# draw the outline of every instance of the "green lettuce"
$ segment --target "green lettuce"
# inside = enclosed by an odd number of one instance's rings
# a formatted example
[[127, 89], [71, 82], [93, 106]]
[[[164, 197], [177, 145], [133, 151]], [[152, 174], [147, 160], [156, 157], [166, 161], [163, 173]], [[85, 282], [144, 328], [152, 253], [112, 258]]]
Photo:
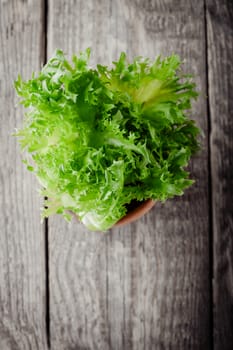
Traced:
[[107, 230], [126, 214], [129, 203], [149, 199], [164, 201], [176, 195], [182, 195], [184, 190], [192, 184], [193, 180], [189, 179], [189, 173], [184, 169], [188, 164], [190, 158], [199, 148], [197, 137], [200, 131], [193, 120], [187, 116], [186, 111], [191, 108], [191, 99], [197, 97], [196, 87], [191, 77], [180, 72], [180, 58], [176, 55], [164, 58], [158, 57], [154, 62], [137, 56], [131, 64], [127, 60], [126, 54], [122, 53], [118, 61], [113, 63], [112, 68], [100, 65], [93, 69], [88, 66], [90, 49], [87, 49], [69, 63], [60, 49], [55, 54], [42, 69], [39, 74], [26, 82], [19, 76], [15, 83], [15, 87], [23, 105], [28, 108], [22, 129], [17, 131], [22, 149], [26, 149], [31, 156], [31, 161], [25, 160], [29, 170], [35, 173], [42, 187], [41, 194], [47, 198], [43, 212], [43, 218], [55, 213], [63, 214], [65, 218], [70, 219], [69, 211], [78, 215], [81, 221], [91, 230]]

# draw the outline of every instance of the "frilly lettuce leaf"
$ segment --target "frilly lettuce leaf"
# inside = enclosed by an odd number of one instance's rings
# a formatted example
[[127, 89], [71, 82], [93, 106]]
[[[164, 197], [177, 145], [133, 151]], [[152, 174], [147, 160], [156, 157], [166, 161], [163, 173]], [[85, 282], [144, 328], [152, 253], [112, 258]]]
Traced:
[[99, 64], [94, 70], [88, 67], [90, 48], [78, 56], [74, 56], [71, 64], [67, 61], [62, 51], [58, 50], [36, 77], [33, 73], [31, 80], [25, 81], [19, 76], [15, 84], [16, 91], [22, 99], [22, 104], [29, 109], [25, 116], [23, 128], [17, 132], [22, 148], [31, 154], [32, 160], [27, 169], [34, 172], [43, 188], [40, 193], [47, 197], [46, 207], [43, 211], [43, 217], [59, 212], [69, 219], [68, 210], [76, 213], [82, 222], [91, 230], [107, 230], [126, 213], [128, 204], [134, 200], [141, 201], [149, 198], [163, 201], [176, 195], [182, 195], [184, 190], [193, 183], [184, 167], [188, 165], [189, 160], [199, 147], [197, 138], [199, 130], [194, 121], [187, 116], [186, 112], [191, 106], [191, 99], [197, 97], [196, 87], [190, 76], [180, 74], [180, 58], [176, 55], [164, 58], [159, 57], [153, 62], [138, 56], [132, 63], [128, 63], [126, 56], [123, 52], [118, 61], [113, 63], [113, 69]]

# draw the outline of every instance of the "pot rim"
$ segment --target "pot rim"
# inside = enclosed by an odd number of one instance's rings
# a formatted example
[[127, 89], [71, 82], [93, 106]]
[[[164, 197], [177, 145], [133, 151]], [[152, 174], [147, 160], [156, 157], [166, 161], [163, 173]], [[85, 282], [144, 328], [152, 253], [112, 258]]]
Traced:
[[141, 204], [137, 207], [131, 211], [130, 211], [122, 218], [115, 224], [114, 223], [113, 227], [118, 227], [127, 225], [139, 219], [145, 214], [150, 211], [155, 204], [155, 201], [151, 199], [147, 199], [149, 200], [146, 200]]

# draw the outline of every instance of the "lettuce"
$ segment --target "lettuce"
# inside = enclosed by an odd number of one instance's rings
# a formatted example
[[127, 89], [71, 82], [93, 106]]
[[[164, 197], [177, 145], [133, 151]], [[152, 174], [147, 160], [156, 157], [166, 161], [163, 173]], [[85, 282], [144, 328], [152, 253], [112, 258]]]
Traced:
[[42, 69], [38, 76], [33, 75], [29, 81], [23, 81], [20, 75], [14, 85], [23, 105], [28, 108], [22, 129], [17, 132], [22, 149], [27, 151], [31, 156], [31, 161], [25, 160], [29, 170], [35, 173], [42, 187], [41, 194], [47, 197], [46, 206], [43, 210], [43, 218], [55, 213], [63, 214], [65, 218], [70, 219], [69, 211], [73, 211], [90, 230], [107, 230], [122, 217], [126, 214], [128, 204], [134, 201], [142, 201], [150, 198], [163, 201], [176, 195], [182, 195], [184, 190], [193, 183], [185, 169], [191, 157], [199, 148], [197, 137], [200, 131], [193, 120], [188, 117], [185, 111], [191, 108], [191, 100], [197, 97], [196, 87], [191, 76], [181, 74], [180, 69], [181, 62], [177, 54], [164, 58], [159, 57], [154, 61], [140, 57], [135, 58], [133, 62], [129, 63], [125, 54], [121, 54], [119, 60], [110, 68], [100, 65], [94, 69], [87, 67], [91, 49], [87, 49], [69, 63], [60, 49], [55, 54]]

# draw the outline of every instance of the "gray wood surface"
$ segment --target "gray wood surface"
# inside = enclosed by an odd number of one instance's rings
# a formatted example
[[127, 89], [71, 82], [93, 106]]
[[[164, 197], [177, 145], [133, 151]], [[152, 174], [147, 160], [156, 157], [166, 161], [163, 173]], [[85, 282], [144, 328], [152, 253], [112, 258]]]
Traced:
[[0, 350], [9, 350], [46, 349], [45, 316], [45, 277], [44, 238], [43, 227], [40, 223], [40, 211], [41, 201], [36, 191], [37, 183], [22, 163], [18, 143], [11, 135], [22, 122], [22, 108], [18, 107], [16, 95], [12, 84], [20, 72], [24, 78], [29, 78], [33, 70], [39, 70], [41, 62], [42, 43], [42, 1], [10, 1], [0, 1], [0, 116], [1, 120], [0, 131], [0, 260]]
[[[0, 240], [0, 350], [48, 350], [160, 350], [229, 350], [233, 349], [233, 208], [232, 204], [233, 178], [233, 82], [233, 1], [203, 0], [198, 1], [174, 0], [0, 0]], [[170, 200], [163, 204], [157, 203], [151, 212], [139, 221], [124, 228], [113, 229], [106, 233], [92, 233], [73, 220], [69, 225], [60, 215], [49, 218], [48, 227], [40, 222], [40, 208], [43, 203], [36, 190], [39, 186], [37, 181], [21, 162], [23, 157], [16, 139], [10, 135], [22, 125], [23, 109], [19, 106], [13, 84], [19, 72], [26, 79], [41, 68], [46, 52], [49, 57], [57, 47], [63, 49], [69, 57], [88, 47], [92, 48], [91, 64], [101, 63], [108, 64], [124, 51], [131, 57], [141, 55], [153, 58], [158, 54], [178, 53], [184, 61], [184, 70], [195, 74], [200, 96], [194, 104], [192, 116], [203, 129], [202, 150], [191, 162], [190, 170], [197, 183], [181, 197]]]
[[213, 218], [213, 254], [214, 262], [213, 271], [214, 277], [213, 281], [214, 303], [214, 342], [216, 350], [224, 349], [229, 350], [233, 348], [233, 204], [232, 206], [233, 195], [233, 88], [233, 1], [211, 1], [207, 0], [208, 52], [209, 90], [209, 97], [211, 124], [211, 136], [210, 140], [211, 150], [212, 192]]
[[[60, 217], [49, 218], [50, 317], [52, 349], [175, 349], [210, 349], [211, 334], [210, 325], [210, 286], [208, 204], [208, 165], [207, 138], [203, 142], [203, 151], [192, 161], [191, 170], [197, 181], [196, 185], [181, 198], [168, 201], [165, 205], [157, 204], [151, 213], [136, 223], [120, 229], [114, 229], [106, 234], [88, 232], [82, 225], [73, 222], [69, 225]], [[97, 62], [108, 63], [117, 58], [121, 51], [126, 51], [130, 57], [139, 54], [152, 57], [160, 53], [169, 54], [177, 51], [185, 61], [184, 69], [195, 74], [201, 95], [194, 108], [193, 115], [208, 136], [207, 123], [206, 94], [205, 19], [203, 2], [181, 1], [106, 1], [73, 1], [49, 0], [48, 50], [50, 56], [56, 47], [64, 49], [68, 55], [92, 46], [92, 65]]]

